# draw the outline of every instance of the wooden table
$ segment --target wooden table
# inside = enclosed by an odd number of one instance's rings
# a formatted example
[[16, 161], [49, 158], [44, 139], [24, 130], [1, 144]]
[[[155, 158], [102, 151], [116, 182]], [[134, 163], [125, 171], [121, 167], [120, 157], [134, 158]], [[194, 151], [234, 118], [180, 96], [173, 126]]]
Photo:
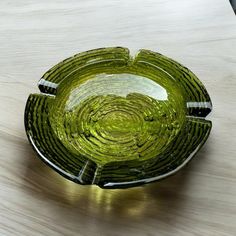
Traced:
[[[228, 0], [176, 0], [172, 1], [162, 0], [85, 0], [43, 0], [39, 1], [33, 0], [22, 1], [10, 0], [1, 0], [0, 6], [0, 155], [0, 236], [16, 235], [29, 236], [47, 235], [54, 236], [60, 235], [71, 236], [156, 236], [189, 236], [193, 235], [216, 236], [236, 235], [236, 78], [236, 19]], [[213, 129], [207, 143], [190, 164], [176, 175], [160, 182], [126, 190], [103, 190], [96, 187], [80, 186], [64, 179], [39, 160], [29, 144], [25, 134], [23, 121], [24, 107], [29, 93], [38, 92], [36, 84], [41, 75], [59, 61], [76, 53], [89, 49], [117, 45], [128, 47], [133, 52], [141, 48], [154, 50], [173, 58], [187, 66], [198, 75], [208, 90], [213, 102], [214, 108], [213, 112], [209, 117], [213, 122]]]

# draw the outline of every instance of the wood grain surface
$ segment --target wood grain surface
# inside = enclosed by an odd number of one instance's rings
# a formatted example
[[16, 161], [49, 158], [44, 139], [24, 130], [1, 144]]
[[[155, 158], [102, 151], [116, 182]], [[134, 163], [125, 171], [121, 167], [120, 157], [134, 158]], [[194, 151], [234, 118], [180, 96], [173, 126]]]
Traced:
[[[9, 0], [0, 0], [0, 236], [36, 236], [41, 235], [64, 236], [173, 236], [232, 236], [236, 235], [236, 90], [236, 18], [228, 0], [222, 0], [97, 0], [27, 0], [23, 1]], [[126, 46], [134, 52], [141, 48], [154, 50], [173, 58], [190, 68], [203, 82], [208, 90], [213, 102], [213, 111], [209, 118], [214, 124], [209, 140], [187, 167], [174, 176], [159, 182], [140, 187], [124, 190], [102, 190], [97, 187], [79, 186], [61, 177], [39, 160], [29, 144], [25, 135], [23, 119], [25, 103], [30, 92], [37, 92], [37, 82], [42, 74], [56, 63], [78, 52], [106, 46]]]

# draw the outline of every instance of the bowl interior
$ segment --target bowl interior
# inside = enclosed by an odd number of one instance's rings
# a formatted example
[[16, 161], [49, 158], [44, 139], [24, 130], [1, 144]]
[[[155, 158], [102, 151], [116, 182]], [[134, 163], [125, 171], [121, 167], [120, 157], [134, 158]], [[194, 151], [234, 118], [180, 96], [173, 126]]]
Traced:
[[186, 113], [186, 102], [180, 89], [168, 73], [156, 67], [155, 71], [150, 71], [145, 68], [132, 65], [123, 66], [115, 65], [110, 66], [105, 63], [95, 63], [78, 70], [72, 71], [63, 82], [59, 85], [56, 97], [49, 110], [49, 119], [53, 130], [64, 146], [74, 153], [85, 155], [90, 159], [101, 165], [105, 164], [112, 161], [127, 160], [144, 160], [155, 157], [168, 147], [168, 145], [178, 134], [185, 121]]

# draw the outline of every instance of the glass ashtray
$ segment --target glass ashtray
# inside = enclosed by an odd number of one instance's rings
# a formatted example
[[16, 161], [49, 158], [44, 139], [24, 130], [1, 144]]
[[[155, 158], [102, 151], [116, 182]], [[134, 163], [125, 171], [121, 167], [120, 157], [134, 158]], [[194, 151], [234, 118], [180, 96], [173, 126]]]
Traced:
[[40, 94], [31, 94], [28, 99], [25, 110], [25, 128], [29, 140], [41, 159], [60, 174], [73, 181], [80, 184], [95, 184], [103, 188], [125, 188], [139, 185], [162, 179], [175, 173], [188, 163], [208, 138], [212, 125], [211, 121], [204, 119], [212, 111], [212, 104], [209, 96], [204, 86], [190, 70], [173, 60], [158, 53], [142, 49], [133, 58], [127, 48], [116, 47], [96, 49], [77, 54], [61, 62], [45, 73], [38, 83]]

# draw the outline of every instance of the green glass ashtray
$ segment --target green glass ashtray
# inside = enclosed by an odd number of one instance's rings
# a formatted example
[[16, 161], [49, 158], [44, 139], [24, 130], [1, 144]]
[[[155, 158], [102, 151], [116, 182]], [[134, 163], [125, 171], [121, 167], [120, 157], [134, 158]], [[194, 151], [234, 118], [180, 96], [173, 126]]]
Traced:
[[161, 179], [174, 173], [188, 163], [205, 142], [211, 130], [211, 121], [205, 119], [212, 109], [211, 100], [204, 86], [191, 71], [177, 62], [158, 53], [147, 50], [140, 50], [135, 57], [131, 56], [128, 49], [119, 47], [96, 49], [78, 54], [67, 59], [58, 64], [45, 73], [38, 83], [40, 94], [31, 94], [28, 99], [25, 110], [25, 124], [26, 132], [30, 142], [43, 161], [63, 176], [77, 183], [84, 184], [95, 184], [103, 188], [119, 188], [135, 186]]

